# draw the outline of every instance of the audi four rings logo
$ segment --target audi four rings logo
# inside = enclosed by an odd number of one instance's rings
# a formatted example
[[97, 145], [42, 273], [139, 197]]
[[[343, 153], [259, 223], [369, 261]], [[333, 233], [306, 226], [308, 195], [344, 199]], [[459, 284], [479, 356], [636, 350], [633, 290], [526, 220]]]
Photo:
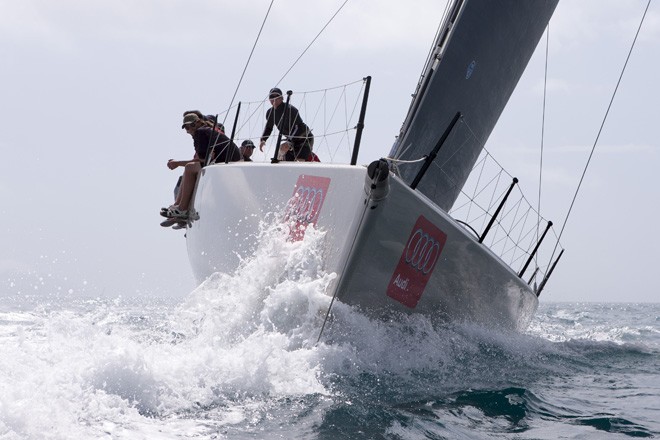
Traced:
[[405, 249], [405, 262], [414, 269], [421, 272], [426, 275], [432, 270], [441, 252], [441, 247], [440, 243], [421, 228], [418, 228], [411, 237]]
[[387, 295], [391, 298], [410, 308], [416, 308], [431, 278], [447, 240], [447, 235], [432, 222], [420, 214], [411, 230], [409, 237], [390, 280], [387, 290]]
[[311, 223], [315, 220], [315, 216], [319, 213], [322, 202], [323, 204], [324, 194], [323, 189], [305, 186], [297, 187], [296, 193], [289, 210], [289, 217], [294, 219], [298, 222], [303, 223]]

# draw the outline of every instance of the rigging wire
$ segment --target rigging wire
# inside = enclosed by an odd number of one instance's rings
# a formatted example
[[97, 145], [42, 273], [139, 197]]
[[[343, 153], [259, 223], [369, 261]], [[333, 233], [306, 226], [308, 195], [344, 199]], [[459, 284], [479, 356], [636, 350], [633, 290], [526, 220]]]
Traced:
[[[432, 163], [437, 168], [451, 181], [456, 184], [453, 178], [445, 172], [444, 168], [450, 161], [467, 143], [468, 139], [466, 138], [458, 148], [457, 151], [442, 164]], [[484, 151], [489, 160], [496, 164], [501, 170], [504, 173], [511, 178], [514, 178], [495, 157], [484, 148]], [[461, 118], [460, 121], [467, 129], [473, 138], [478, 139], [478, 137], [465, 118]], [[426, 155], [418, 159], [409, 161], [397, 160], [388, 157], [387, 160], [393, 162], [400, 162], [404, 164], [409, 163], [413, 163], [422, 161], [426, 159]], [[521, 196], [529, 206], [533, 206], [532, 202], [528, 200], [526, 196], [521, 191]], [[543, 220], [544, 220], [539, 211], [536, 214]], [[466, 195], [466, 197], [470, 198], [468, 194], [461, 190], [462, 193]]]
[[[362, 84], [360, 91], [356, 94], [356, 99], [350, 119], [351, 121], [359, 103], [359, 99], [363, 93], [365, 80], [364, 78], [341, 85], [327, 88], [300, 92], [303, 97], [303, 105], [306, 106], [305, 99], [306, 101], [307, 96], [322, 93], [323, 97], [321, 100], [312, 120], [312, 125], [325, 102], [327, 98], [327, 92], [331, 92], [337, 90], [342, 90], [341, 94], [342, 96], [346, 94], [346, 89], [357, 84]], [[246, 101], [242, 103], [248, 107], [248, 109], [255, 105], [255, 109], [245, 118], [241, 117], [243, 121], [241, 125], [239, 125], [239, 131], [247, 125], [257, 112], [261, 110], [267, 101], [267, 98], [255, 101]], [[326, 133], [326, 135], [335, 134], [342, 131], [334, 131], [336, 132]], [[352, 127], [354, 130], [356, 127]]]
[[313, 44], [323, 32], [327, 27], [334, 19], [349, 0], [345, 0], [344, 2], [334, 14], [328, 21], [314, 38], [298, 57], [290, 67], [281, 78], [277, 81], [276, 86], [278, 86], [281, 82], [290, 72]]
[[[543, 159], [544, 147], [544, 138], [545, 122], [546, 106], [547, 88], [549, 41], [550, 24], [548, 24], [546, 31], [546, 45], [545, 58], [544, 81], [542, 113], [541, 139], [540, 146], [539, 182], [537, 212], [538, 214], [536, 232], [536, 238], [538, 243], [540, 230], [541, 216], [540, 214], [541, 210], [542, 184]], [[538, 267], [538, 253], [534, 261]]]
[[649, 8], [651, 0], [648, 0], [648, 2], [632, 43], [627, 56], [606, 111], [602, 121], [595, 140], [583, 171], [568, 211], [559, 234], [559, 238], [554, 248], [550, 261], [553, 259], [558, 245], [565, 228], [585, 176], [586, 172], [591, 160], [607, 118], [620, 84], [638, 37]]
[[226, 119], [232, 106], [241, 84], [258, 42], [274, 2], [274, 0], [271, 0], [269, 7], [263, 20], [257, 36], [245, 65], [242, 73], [231, 100], [227, 111], [223, 120], [223, 126]]

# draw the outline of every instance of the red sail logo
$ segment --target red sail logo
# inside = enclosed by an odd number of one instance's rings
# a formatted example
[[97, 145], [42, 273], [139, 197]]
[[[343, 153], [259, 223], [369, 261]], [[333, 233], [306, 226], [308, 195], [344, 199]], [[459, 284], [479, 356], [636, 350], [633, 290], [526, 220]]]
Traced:
[[287, 206], [285, 217], [285, 222], [291, 223], [291, 237], [294, 241], [301, 240], [304, 236], [306, 228], [311, 224], [316, 225], [324, 201], [330, 184], [331, 179], [325, 177], [304, 175], [300, 175], [294, 188], [293, 194]]
[[448, 236], [423, 216], [420, 216], [415, 223], [397, 266], [388, 285], [387, 295], [392, 298], [411, 308], [415, 308], [420, 299], [438, 261]]

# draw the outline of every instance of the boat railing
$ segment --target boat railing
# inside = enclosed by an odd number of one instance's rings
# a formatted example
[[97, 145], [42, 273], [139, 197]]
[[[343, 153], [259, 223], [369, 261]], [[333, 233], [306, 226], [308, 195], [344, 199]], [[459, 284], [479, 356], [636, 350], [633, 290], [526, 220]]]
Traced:
[[[306, 91], [288, 91], [286, 97], [293, 106], [297, 108], [304, 122], [311, 130], [314, 135], [313, 151], [326, 163], [347, 163], [356, 165], [367, 106], [371, 77], [369, 76], [353, 82], [325, 89]], [[264, 128], [266, 111], [270, 108], [269, 100], [265, 98], [257, 101], [242, 101], [217, 116], [224, 124], [234, 119], [234, 125], [231, 129], [233, 141], [238, 145], [249, 139], [257, 146]], [[271, 152], [275, 151], [281, 137], [275, 127], [274, 134], [270, 136], [264, 149], [268, 157], [263, 158], [270, 160]]]
[[475, 240], [485, 245], [505, 262], [539, 294], [558, 259], [563, 250], [559, 242], [559, 238], [551, 222], [544, 218], [527, 198], [521, 189], [517, 178], [508, 173], [488, 151], [484, 149], [453, 207], [449, 212], [452, 217], [475, 235]]

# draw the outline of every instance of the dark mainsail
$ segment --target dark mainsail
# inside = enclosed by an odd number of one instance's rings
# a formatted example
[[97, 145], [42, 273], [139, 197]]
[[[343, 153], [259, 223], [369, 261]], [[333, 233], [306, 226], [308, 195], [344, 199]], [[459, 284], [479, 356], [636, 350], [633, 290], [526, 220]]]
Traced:
[[[389, 156], [404, 161], [416, 160], [428, 154], [434, 147], [456, 113], [461, 112], [463, 116], [461, 123], [457, 124], [416, 188], [447, 212], [451, 208], [535, 49], [559, 0], [458, 0], [453, 3], [442, 25], [400, 134]], [[401, 178], [410, 184], [423, 164], [419, 163], [399, 164], [398, 171]]]

